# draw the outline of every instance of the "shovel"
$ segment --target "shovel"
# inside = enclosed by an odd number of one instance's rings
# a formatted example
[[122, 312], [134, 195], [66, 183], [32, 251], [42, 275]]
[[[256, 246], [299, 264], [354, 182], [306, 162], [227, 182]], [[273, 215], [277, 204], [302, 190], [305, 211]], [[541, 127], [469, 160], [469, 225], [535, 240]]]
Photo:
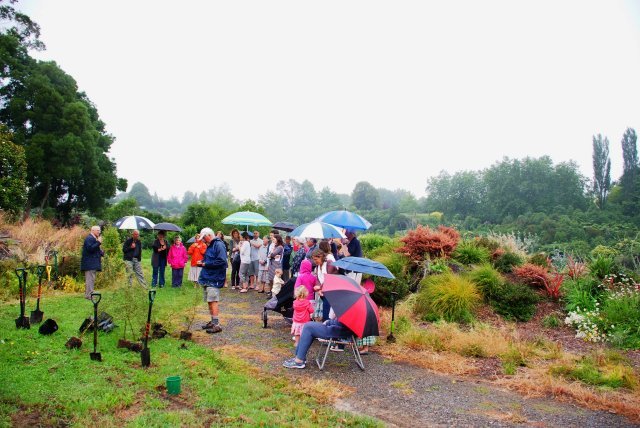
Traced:
[[41, 296], [42, 280], [43, 276], [46, 266], [40, 264], [37, 268], [37, 272], [39, 280], [38, 281], [38, 286], [37, 303], [35, 311], [31, 311], [30, 318], [30, 323], [35, 324], [42, 322], [43, 318], [43, 313], [39, 307]]
[[47, 279], [47, 289], [50, 289], [52, 284], [51, 283], [51, 276], [52, 266], [50, 265], [46, 265]]
[[19, 282], [20, 309], [20, 316], [15, 320], [16, 328], [30, 329], [30, 324], [29, 319], [25, 316], [26, 296], [26, 292], [27, 272], [26, 268], [16, 268], [15, 272]]
[[101, 294], [96, 292], [92, 292], [90, 296], [94, 307], [94, 319], [93, 323], [94, 337], [94, 352], [90, 353], [90, 359], [94, 361], [102, 361], [101, 353], [98, 353], [96, 349], [97, 347], [97, 337], [98, 329], [97, 324], [98, 310], [98, 304], [101, 299]]
[[387, 342], [394, 343], [396, 342], [396, 339], [394, 335], [395, 323], [395, 305], [398, 294], [397, 292], [391, 292], [392, 298], [392, 316], [390, 328], [390, 333], [387, 337]]
[[148, 347], [148, 339], [150, 328], [151, 313], [152, 309], [153, 302], [155, 298], [156, 290], [149, 290], [149, 305], [147, 323], [146, 322], [145, 332], [144, 347], [141, 352], [141, 357], [142, 367], [150, 367], [150, 351]]

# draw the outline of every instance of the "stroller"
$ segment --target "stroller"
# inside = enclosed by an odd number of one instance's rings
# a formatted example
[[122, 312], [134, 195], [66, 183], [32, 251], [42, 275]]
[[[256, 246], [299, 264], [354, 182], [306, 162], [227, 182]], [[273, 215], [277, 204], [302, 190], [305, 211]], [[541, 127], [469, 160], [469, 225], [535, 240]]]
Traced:
[[288, 323], [292, 323], [294, 295], [294, 289], [296, 278], [291, 278], [283, 285], [279, 293], [266, 303], [263, 309], [262, 317], [263, 323], [263, 328], [267, 328], [268, 320], [267, 310], [273, 311], [282, 315]]

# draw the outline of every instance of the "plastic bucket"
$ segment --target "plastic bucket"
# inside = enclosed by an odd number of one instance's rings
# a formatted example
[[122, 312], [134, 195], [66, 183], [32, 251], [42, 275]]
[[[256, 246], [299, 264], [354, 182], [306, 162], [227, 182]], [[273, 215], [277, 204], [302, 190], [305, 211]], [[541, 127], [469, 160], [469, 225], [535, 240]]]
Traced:
[[171, 376], [166, 378], [166, 382], [167, 390], [168, 394], [175, 395], [179, 394], [181, 391], [181, 377], [179, 376]]

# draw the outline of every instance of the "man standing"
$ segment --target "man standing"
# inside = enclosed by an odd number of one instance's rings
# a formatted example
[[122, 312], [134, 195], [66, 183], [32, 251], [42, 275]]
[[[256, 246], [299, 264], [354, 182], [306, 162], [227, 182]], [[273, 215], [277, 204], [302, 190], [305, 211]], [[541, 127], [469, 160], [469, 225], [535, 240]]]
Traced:
[[253, 238], [250, 242], [251, 249], [250, 256], [251, 261], [250, 278], [250, 284], [249, 288], [252, 289], [256, 288], [257, 279], [259, 272], [259, 251], [262, 246], [262, 240], [258, 231], [254, 230]]
[[104, 253], [101, 248], [102, 239], [101, 234], [101, 230], [99, 226], [92, 226], [90, 234], [85, 238], [82, 250], [81, 269], [85, 274], [85, 298], [89, 300], [91, 299], [91, 294], [94, 290], [94, 286], [96, 278], [97, 271], [101, 271], [101, 258]]
[[218, 318], [219, 312], [220, 289], [223, 288], [226, 278], [227, 258], [224, 244], [220, 238], [216, 236], [211, 228], [203, 228], [200, 233], [201, 237], [207, 245], [203, 260], [198, 262], [202, 269], [199, 279], [199, 283], [203, 286], [203, 291], [204, 299], [208, 306], [211, 317], [211, 321], [202, 327], [209, 333], [217, 333], [222, 331]]
[[142, 269], [141, 264], [142, 245], [139, 236], [139, 230], [133, 230], [131, 238], [127, 239], [123, 245], [123, 256], [128, 275], [129, 286], [132, 285], [134, 273], [138, 282], [143, 288], [147, 288]]

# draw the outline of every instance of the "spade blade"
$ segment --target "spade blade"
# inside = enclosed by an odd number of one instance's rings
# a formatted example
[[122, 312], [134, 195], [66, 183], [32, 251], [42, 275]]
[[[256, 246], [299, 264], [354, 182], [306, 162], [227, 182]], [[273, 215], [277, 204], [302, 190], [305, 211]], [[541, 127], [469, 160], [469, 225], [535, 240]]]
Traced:
[[147, 346], [146, 348], [142, 349], [141, 353], [141, 357], [142, 367], [149, 367], [150, 365], [150, 350]]
[[30, 318], [31, 325], [32, 324], [36, 324], [42, 322], [43, 318], [43, 312], [39, 310], [34, 310], [36, 311], [31, 311]]

